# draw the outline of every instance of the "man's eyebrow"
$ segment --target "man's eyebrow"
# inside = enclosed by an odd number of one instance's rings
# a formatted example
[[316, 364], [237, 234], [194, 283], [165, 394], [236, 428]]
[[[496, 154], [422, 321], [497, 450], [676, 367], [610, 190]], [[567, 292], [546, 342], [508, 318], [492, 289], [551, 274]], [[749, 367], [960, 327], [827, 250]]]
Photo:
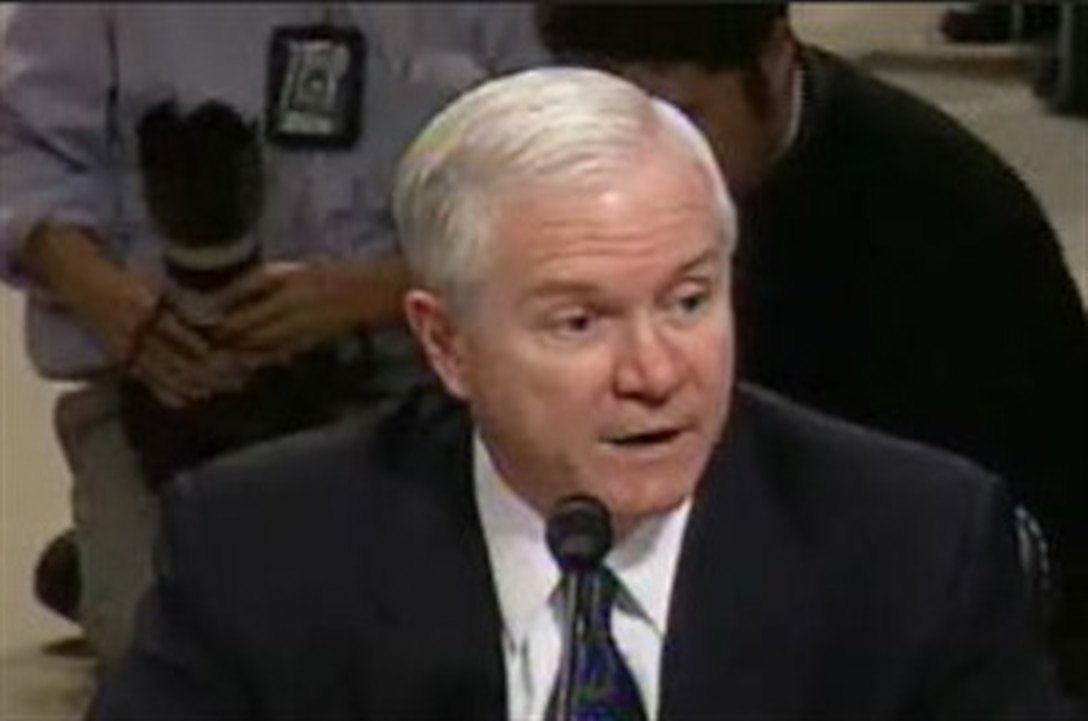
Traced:
[[708, 249], [689, 261], [686, 262], [678, 268], [674, 274], [674, 278], [680, 278], [692, 272], [719, 261], [722, 254], [722, 250], [716, 246]]
[[[599, 287], [590, 282], [573, 279], [566, 279], [558, 278], [547, 280], [532, 290], [525, 299], [526, 303], [536, 304], [554, 299], [577, 298], [592, 298], [601, 292]], [[675, 270], [671, 277], [674, 281], [694, 271], [698, 270], [719, 260], [722, 253], [721, 248], [713, 247], [702, 252], [697, 256], [685, 262]]]
[[590, 297], [598, 293], [599, 289], [592, 283], [570, 279], [553, 279], [545, 282], [531, 291], [525, 301], [532, 303], [538, 303], [556, 298], [577, 297]]

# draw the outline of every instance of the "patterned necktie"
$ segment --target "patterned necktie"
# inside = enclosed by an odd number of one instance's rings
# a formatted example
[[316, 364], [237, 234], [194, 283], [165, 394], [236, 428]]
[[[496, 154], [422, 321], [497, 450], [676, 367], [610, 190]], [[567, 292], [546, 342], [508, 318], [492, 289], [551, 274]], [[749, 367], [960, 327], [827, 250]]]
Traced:
[[[571, 703], [572, 717], [578, 721], [646, 721], [646, 716], [635, 680], [626, 664], [611, 632], [611, 615], [618, 589], [618, 581], [610, 570], [603, 566], [586, 580], [587, 602], [583, 605], [585, 614], [580, 623], [583, 652], [576, 661]], [[566, 721], [558, 718], [558, 679], [551, 695], [545, 717], [549, 721]]]

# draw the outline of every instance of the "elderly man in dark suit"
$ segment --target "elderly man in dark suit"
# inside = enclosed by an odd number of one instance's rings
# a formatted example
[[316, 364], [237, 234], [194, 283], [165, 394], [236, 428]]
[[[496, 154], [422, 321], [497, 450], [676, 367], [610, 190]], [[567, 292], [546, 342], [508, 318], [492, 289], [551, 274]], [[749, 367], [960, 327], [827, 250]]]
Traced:
[[569, 710], [577, 719], [1054, 719], [1067, 717], [1025, 609], [1007, 497], [1001, 482], [956, 457], [856, 428], [735, 382], [729, 258], [737, 236], [733, 205], [707, 143], [677, 110], [615, 77], [593, 70], [552, 67], [479, 85], [435, 118], [401, 163], [394, 201], [404, 252], [416, 278], [404, 311], [450, 397], [423, 397], [376, 422], [292, 438], [218, 463], [176, 483], [167, 500], [155, 585], [144, 606], [136, 646], [92, 707], [93, 719], [554, 719], [557, 670], [570, 653], [563, 575], [545, 544], [545, 520], [570, 493], [595, 496], [608, 508], [616, 533], [581, 640], [595, 684], [577, 666]]

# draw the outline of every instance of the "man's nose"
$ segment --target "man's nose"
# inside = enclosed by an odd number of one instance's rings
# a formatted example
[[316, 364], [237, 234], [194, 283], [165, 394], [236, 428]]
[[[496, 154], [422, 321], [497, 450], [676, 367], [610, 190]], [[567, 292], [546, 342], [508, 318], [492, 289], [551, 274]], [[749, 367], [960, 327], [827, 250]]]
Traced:
[[652, 403], [666, 400], [681, 386], [687, 363], [675, 339], [671, 338], [666, 330], [651, 321], [646, 321], [633, 326], [626, 334], [619, 349], [614, 372], [614, 383], [616, 394], [621, 397], [632, 398]]

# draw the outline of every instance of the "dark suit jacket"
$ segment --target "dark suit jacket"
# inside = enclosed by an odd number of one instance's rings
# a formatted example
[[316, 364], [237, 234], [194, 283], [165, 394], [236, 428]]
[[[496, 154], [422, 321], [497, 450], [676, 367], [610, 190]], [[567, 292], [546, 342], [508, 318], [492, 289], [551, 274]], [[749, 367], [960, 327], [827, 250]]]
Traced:
[[[726, 432], [700, 484], [683, 545], [663, 660], [661, 719], [1058, 719], [1056, 692], [1028, 625], [1006, 498], [1000, 484], [965, 461], [829, 420], [760, 392], [739, 390]], [[92, 719], [286, 719], [501, 719], [506, 710], [500, 616], [472, 491], [470, 427], [466, 413], [446, 401], [411, 403], [372, 427], [352, 426], [293, 438], [231, 458], [178, 483], [166, 501], [155, 588], [143, 608], [135, 650], [96, 699]]]

